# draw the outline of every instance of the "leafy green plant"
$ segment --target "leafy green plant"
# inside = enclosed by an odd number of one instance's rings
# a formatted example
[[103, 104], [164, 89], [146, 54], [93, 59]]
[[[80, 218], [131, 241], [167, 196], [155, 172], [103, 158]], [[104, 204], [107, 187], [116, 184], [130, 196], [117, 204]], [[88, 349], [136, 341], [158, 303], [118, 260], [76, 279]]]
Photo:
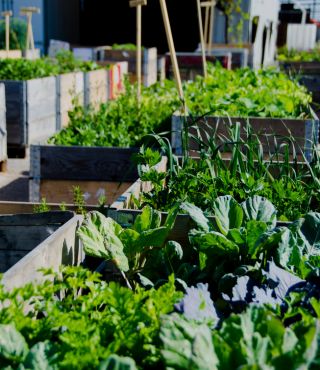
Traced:
[[106, 146], [127, 147], [140, 145], [144, 136], [155, 130], [160, 131], [165, 128], [170, 122], [172, 114], [179, 105], [179, 102], [175, 88], [172, 82], [167, 81], [164, 85], [156, 84], [148, 88], [143, 88], [140, 104], [136, 98], [136, 87], [126, 82], [126, 92], [120, 96], [117, 100], [103, 104], [97, 112], [80, 107], [69, 113], [70, 121], [69, 126], [51, 138], [48, 142], [58, 145]]
[[201, 115], [208, 114], [219, 117], [262, 117], [285, 118], [304, 118], [309, 117], [310, 113], [309, 105], [312, 99], [305, 87], [299, 85], [297, 81], [291, 79], [284, 74], [274, 69], [268, 69], [257, 71], [251, 70], [247, 68], [230, 71], [218, 66], [208, 65], [208, 75], [207, 79], [198, 76], [197, 81], [185, 84], [185, 92], [187, 105], [193, 115]]
[[33, 207], [33, 212], [36, 213], [49, 212], [51, 210], [49, 204], [48, 206], [46, 198], [42, 198], [40, 204]]
[[[155, 161], [144, 149], [136, 160], [141, 180], [151, 182], [153, 189], [142, 194], [136, 205], [142, 207], [147, 204], [159, 210], [165, 211], [169, 209], [178, 201], [186, 201], [196, 205], [209, 214], [212, 210], [213, 203], [217, 197], [227, 194], [231, 195], [236, 201], [241, 202], [252, 196], [257, 195], [267, 198], [274, 204], [278, 211], [279, 220], [295, 220], [312, 210], [319, 211], [319, 196], [320, 184], [318, 179], [319, 175], [319, 161], [317, 150], [313, 151], [314, 157], [310, 165], [306, 160], [299, 162], [299, 156], [304, 158], [303, 153], [299, 153], [294, 140], [288, 132], [288, 138], [274, 137], [274, 144], [267, 154], [263, 152], [263, 146], [257, 134], [253, 133], [249, 125], [244, 129], [244, 133], [240, 134], [240, 122], [229, 127], [226, 135], [217, 135], [214, 129], [207, 126], [201, 127], [196, 122], [185, 127], [181, 135], [184, 136], [187, 131], [184, 148], [181, 159], [174, 155], [170, 143], [163, 136], [153, 135], [159, 144], [163, 153], [168, 157], [168, 168], [166, 172], [159, 173], [153, 168]], [[200, 158], [190, 158], [189, 153], [189, 145], [194, 148], [194, 153]]]
[[[145, 290], [138, 287], [135, 291], [122, 287], [118, 284], [102, 281], [99, 275], [78, 267], [65, 267], [58, 273], [44, 271], [49, 280], [39, 285], [28, 285], [8, 293], [0, 285], [0, 367], [25, 368], [69, 369], [73, 367], [79, 369], [95, 368], [112, 369], [116, 366], [122, 366], [126, 369], [135, 369], [135, 361], [138, 368], [151, 367], [161, 363], [161, 355], [158, 340], [161, 315], [172, 313], [174, 304], [182, 297], [181, 293], [176, 291], [173, 276], [169, 282], [158, 289]], [[29, 305], [28, 314], [25, 314], [24, 307], [26, 301]]]
[[314, 49], [307, 51], [299, 51], [294, 49], [290, 49], [290, 50], [285, 47], [278, 49], [278, 57], [277, 57], [280, 62], [319, 62], [320, 60], [320, 48], [318, 47]]

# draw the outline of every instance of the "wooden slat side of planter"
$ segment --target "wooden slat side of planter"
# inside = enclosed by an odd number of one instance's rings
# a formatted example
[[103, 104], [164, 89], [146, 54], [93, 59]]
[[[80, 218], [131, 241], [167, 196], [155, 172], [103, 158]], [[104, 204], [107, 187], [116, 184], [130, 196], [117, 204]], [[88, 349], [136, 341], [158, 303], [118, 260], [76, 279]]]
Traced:
[[1, 81], [5, 86], [6, 109], [7, 139], [8, 146], [16, 146], [18, 147], [25, 146], [27, 141], [27, 129], [26, 125], [27, 117], [27, 106], [26, 101], [27, 97], [26, 86], [26, 81]]
[[[38, 207], [42, 204], [39, 202], [20, 202], [4, 201], [0, 201], [0, 215], [28, 214], [34, 213], [36, 207]], [[51, 212], [52, 211], [61, 211], [61, 203], [52, 203], [48, 202], [47, 204]], [[64, 204], [66, 210], [76, 212], [77, 206], [71, 203]], [[86, 210], [89, 211], [100, 210], [101, 208], [97, 205], [86, 205]]]
[[82, 72], [75, 72], [73, 73], [69, 73], [57, 76], [56, 80], [57, 86], [57, 130], [68, 126], [69, 120], [68, 112], [74, 109], [76, 103], [79, 107], [84, 105], [84, 77]]
[[8, 50], [10, 51], [4, 50], [0, 50], [0, 59], [21, 59], [22, 57], [22, 51], [20, 50]]
[[[200, 130], [203, 140], [206, 141], [205, 132], [212, 136], [215, 131], [218, 136], [229, 137], [228, 127], [237, 122], [240, 122], [242, 129], [242, 137], [245, 138], [245, 128], [248, 122], [252, 129], [253, 133], [257, 134], [263, 146], [264, 153], [274, 152], [275, 148], [274, 139], [276, 136], [278, 148], [281, 143], [287, 143], [286, 137], [291, 135], [294, 139], [294, 146], [297, 153], [303, 152], [308, 161], [311, 157], [313, 144], [318, 144], [319, 140], [319, 120], [312, 119], [304, 120], [293, 119], [259, 118], [230, 118], [206, 117], [203, 119], [194, 119]], [[177, 155], [182, 155], [181, 131], [186, 118], [178, 113], [175, 113], [172, 118], [172, 145]], [[199, 149], [193, 140], [190, 144], [191, 151]], [[189, 130], [196, 135], [194, 128]], [[292, 145], [290, 145], [290, 153], [293, 150]], [[190, 125], [192, 121], [187, 118]]]
[[7, 136], [6, 117], [6, 113], [5, 86], [4, 84], [0, 84], [0, 162], [2, 163], [6, 161], [7, 159]]
[[84, 258], [82, 248], [76, 235], [77, 230], [83, 220], [82, 216], [75, 216], [60, 227], [50, 236], [33, 248], [32, 251], [23, 255], [18, 253], [18, 249], [16, 256], [13, 251], [13, 259], [10, 263], [14, 262], [14, 258], [20, 258], [19, 262], [17, 262], [4, 273], [2, 281], [6, 289], [10, 290], [16, 287], [19, 287], [32, 282], [40, 282], [44, 280], [43, 276], [38, 270], [41, 268], [52, 268], [56, 271], [58, 271], [61, 265], [79, 265]]
[[71, 212], [63, 212], [53, 212], [34, 214], [5, 215], [0, 216], [0, 272], [5, 272], [22, 257], [32, 250], [56, 231], [62, 225], [70, 220], [75, 215]]
[[42, 142], [52, 136], [56, 131], [56, 104], [57, 99], [56, 88], [56, 77], [47, 77], [45, 78], [30, 80], [26, 82], [27, 86], [27, 145], [34, 143]]
[[[102, 62], [115, 62], [124, 61], [128, 62], [128, 70], [130, 77], [130, 79], [133, 83], [136, 79], [136, 51], [124, 50], [101, 50], [99, 60]], [[153, 84], [157, 81], [157, 48], [145, 48], [142, 52], [142, 69], [143, 83], [145, 86], [149, 86]]]
[[56, 87], [55, 76], [25, 81], [1, 81], [5, 84], [6, 100], [6, 115], [8, 138], [8, 146], [15, 148], [25, 148], [30, 144], [40, 142], [52, 136], [56, 131]]
[[98, 108], [101, 103], [105, 103], [108, 98], [108, 74], [106, 69], [98, 69], [100, 70], [91, 71], [84, 73], [84, 102], [85, 106], [91, 106], [94, 108]]
[[72, 186], [79, 185], [82, 190], [91, 196], [87, 203], [97, 204], [99, 195], [104, 192], [107, 197], [107, 202], [110, 204], [127, 188], [138, 179], [138, 174], [136, 166], [130, 161], [133, 154], [138, 152], [139, 148], [117, 148], [95, 147], [75, 147], [44, 145], [32, 145], [30, 149], [30, 178], [29, 189], [30, 195], [29, 199], [33, 202], [38, 202], [42, 197], [46, 197], [48, 202], [67, 202], [72, 203], [73, 199]]
[[320, 62], [280, 62], [280, 68], [285, 71], [290, 73], [294, 72], [295, 74], [302, 75], [319, 75], [320, 73]]

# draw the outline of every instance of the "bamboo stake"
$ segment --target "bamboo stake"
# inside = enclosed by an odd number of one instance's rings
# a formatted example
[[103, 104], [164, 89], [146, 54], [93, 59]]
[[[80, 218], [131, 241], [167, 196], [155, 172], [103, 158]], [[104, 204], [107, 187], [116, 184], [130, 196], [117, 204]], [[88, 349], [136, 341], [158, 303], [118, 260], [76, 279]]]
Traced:
[[130, 7], [136, 7], [136, 44], [137, 49], [136, 54], [136, 64], [137, 86], [137, 97], [139, 103], [141, 99], [141, 95], [142, 73], [142, 7], [143, 5], [147, 5], [147, 0], [131, 0], [129, 3]]
[[208, 44], [209, 42], [208, 51], [209, 55], [211, 54], [212, 48], [213, 39], [213, 35], [214, 29], [213, 31], [214, 21], [214, 14], [216, 2], [215, 0], [212, 1], [210, 16], [210, 28], [209, 37]]
[[171, 59], [172, 65], [178, 92], [181, 100], [184, 101], [184, 94], [183, 92], [181, 78], [179, 69], [177, 59], [175, 48], [173, 40], [171, 28], [169, 18], [166, 4], [165, 0], [160, 0], [160, 4], [166, 33]]
[[209, 35], [208, 37], [209, 27], [209, 9], [207, 6], [205, 9], [205, 19], [204, 34], [204, 38], [206, 45], [208, 45], [208, 41]]
[[137, 91], [137, 96], [139, 103], [141, 99], [141, 77], [142, 73], [141, 72], [142, 56], [141, 51], [142, 47], [141, 43], [142, 23], [142, 9], [141, 5], [138, 5], [136, 10], [137, 12], [137, 17], [136, 21], [137, 23], [137, 58], [136, 56], [137, 62], [137, 67], [136, 65], [137, 71], [137, 82], [138, 86]]
[[207, 76], [207, 71], [206, 54], [206, 50], [205, 46], [204, 37], [203, 27], [201, 9], [200, 0], [197, 0], [197, 7], [198, 19], [200, 36], [201, 48], [202, 56], [203, 70], [203, 74], [206, 79]]
[[7, 57], [9, 57], [10, 43], [10, 18], [12, 15], [12, 11], [5, 11], [0, 14], [5, 17], [5, 30], [6, 28], [5, 35], [5, 41]]

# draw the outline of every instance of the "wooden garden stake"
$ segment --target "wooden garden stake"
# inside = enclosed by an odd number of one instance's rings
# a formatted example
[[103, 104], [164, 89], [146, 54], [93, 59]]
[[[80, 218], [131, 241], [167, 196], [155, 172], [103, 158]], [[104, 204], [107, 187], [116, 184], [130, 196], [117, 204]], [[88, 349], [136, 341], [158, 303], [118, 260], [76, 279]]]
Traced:
[[12, 11], [5, 11], [0, 14], [5, 17], [5, 25], [6, 29], [5, 36], [5, 43], [6, 47], [7, 57], [9, 56], [10, 44], [10, 18], [12, 15]]
[[205, 1], [200, 3], [201, 7], [205, 8], [205, 23], [204, 36], [205, 44], [207, 45], [207, 49], [209, 54], [211, 53], [212, 45], [213, 26], [214, 14], [214, 9], [216, 4], [216, 0], [213, 0], [209, 1]]
[[181, 100], [184, 101], [184, 94], [183, 92], [181, 78], [179, 69], [177, 59], [175, 48], [172, 35], [171, 27], [170, 23], [166, 4], [165, 0], [160, 0], [160, 4], [166, 33], [170, 54], [175, 79], [177, 87], [178, 92]]
[[210, 22], [210, 28], [208, 44], [209, 44], [208, 49], [208, 53], [211, 54], [213, 39], [213, 35], [214, 17], [214, 13], [216, 2], [217, 1], [213, 0], [211, 5]]
[[32, 26], [32, 15], [35, 13], [39, 14], [40, 13], [40, 9], [36, 7], [24, 7], [20, 9], [20, 11], [21, 15], [25, 15], [27, 18], [27, 29], [26, 46], [26, 50], [32, 49], [30, 50], [34, 51], [34, 48], [35, 50], [33, 31]]
[[206, 49], [204, 39], [204, 35], [202, 18], [201, 9], [200, 0], [196, 0], [197, 2], [197, 9], [199, 28], [200, 36], [201, 48], [202, 56], [203, 70], [203, 74], [206, 79], [207, 76], [206, 55]]
[[130, 7], [136, 7], [136, 41], [137, 45], [136, 64], [137, 86], [137, 98], [139, 102], [141, 99], [141, 94], [142, 72], [142, 19], [142, 6], [148, 5], [147, 4], [147, 0], [131, 0], [129, 3]]

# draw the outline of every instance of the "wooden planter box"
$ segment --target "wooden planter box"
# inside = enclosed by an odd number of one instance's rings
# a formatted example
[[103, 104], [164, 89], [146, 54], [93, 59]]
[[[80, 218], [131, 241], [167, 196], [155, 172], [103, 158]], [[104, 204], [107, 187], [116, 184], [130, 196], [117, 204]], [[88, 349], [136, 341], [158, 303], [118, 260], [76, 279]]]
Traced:
[[313, 102], [320, 104], [320, 62], [280, 62], [280, 68], [288, 74], [293, 75], [291, 74], [298, 76], [300, 82], [312, 93]]
[[6, 105], [5, 88], [4, 84], [0, 84], [0, 171], [4, 171], [6, 166], [7, 156], [7, 135], [6, 116]]
[[22, 58], [22, 51], [20, 50], [10, 50], [8, 51], [4, 50], [0, 50], [0, 59], [18, 59]]
[[[202, 57], [201, 53], [177, 52], [177, 58], [182, 81], [195, 80], [196, 76], [203, 75], [203, 64]], [[228, 68], [231, 64], [231, 56], [227, 54], [222, 56], [207, 56], [206, 58], [207, 62], [216, 63], [218, 60], [224, 68]], [[173, 68], [171, 62], [171, 58], [169, 52], [166, 55], [166, 74], [167, 78], [173, 79], [174, 77]]]
[[[128, 67], [129, 77], [131, 82], [136, 82], [136, 51], [122, 50], [118, 50], [102, 49], [98, 51], [98, 61], [105, 62], [118, 62], [123, 61], [128, 62]], [[142, 52], [142, 79], [144, 86], [149, 86], [157, 82], [157, 48], [145, 48]]]
[[2, 283], [8, 289], [12, 289], [26, 284], [32, 282], [41, 280], [42, 275], [38, 270], [41, 268], [53, 268], [56, 272], [61, 265], [78, 265], [83, 259], [83, 254], [80, 245], [76, 236], [76, 231], [82, 220], [82, 216], [76, 216], [71, 212], [47, 212], [49, 213], [12, 215], [6, 215], [0, 216], [0, 238], [1, 242], [0, 257], [0, 273], [4, 273]]
[[75, 104], [83, 106], [84, 102], [84, 74], [81, 72], [76, 72], [74, 73], [69, 73], [57, 76], [56, 80], [57, 84], [57, 130], [68, 126], [69, 120], [68, 112], [74, 109]]
[[99, 108], [100, 104], [105, 103], [108, 99], [108, 73], [106, 69], [100, 69], [98, 70], [91, 71], [84, 73], [84, 102], [85, 106], [91, 106], [94, 108]]
[[[302, 152], [309, 161], [311, 158], [313, 145], [319, 143], [319, 120], [315, 118], [306, 120], [290, 119], [264, 118], [232, 118], [207, 116], [201, 119], [194, 118], [202, 134], [202, 138], [206, 141], [204, 132], [212, 136], [216, 133], [217, 136], [229, 137], [228, 131], [228, 127], [236, 122], [240, 122], [243, 137], [245, 137], [245, 128], [248, 121], [254, 133], [257, 134], [263, 146], [264, 153], [267, 154], [275, 151], [274, 138], [276, 136], [278, 146], [282, 143], [287, 143], [285, 137], [289, 137], [289, 131], [295, 140], [294, 145], [297, 154]], [[176, 112], [172, 118], [172, 146], [177, 156], [182, 154], [181, 132], [185, 118], [184, 116]], [[191, 151], [195, 151], [199, 148], [193, 140], [189, 145]], [[290, 152], [292, 153], [293, 148], [290, 144]], [[191, 128], [190, 131], [195, 134], [195, 130]], [[190, 124], [191, 120], [187, 118]]]
[[128, 62], [119, 62], [110, 65], [108, 71], [108, 100], [112, 100], [117, 98], [122, 92], [124, 92], [125, 87], [124, 86], [124, 79], [127, 74], [128, 76]]
[[[135, 207], [132, 201], [132, 197], [139, 199], [142, 192], [147, 192], [152, 189], [152, 185], [148, 182], [144, 182], [139, 179], [129, 187], [111, 206], [106, 215], [112, 218], [124, 227], [132, 227], [137, 216], [141, 214], [141, 210], [134, 209]], [[168, 240], [173, 240], [183, 245], [189, 245], [188, 231], [194, 228], [194, 223], [188, 214], [178, 214], [176, 220], [175, 224], [168, 237]], [[165, 157], [155, 168], [160, 172], [167, 172], [167, 161]], [[306, 164], [301, 162], [297, 164], [300, 169], [305, 168]], [[278, 226], [285, 226], [289, 224], [288, 222], [278, 222]], [[167, 212], [161, 212], [163, 222], [167, 216]], [[277, 169], [276, 167], [270, 170], [273, 175], [276, 175]], [[212, 222], [214, 221], [214, 217], [209, 215], [208, 219]], [[225, 161], [228, 162], [227, 158]]]
[[104, 192], [109, 205], [134, 182], [138, 179], [138, 174], [136, 166], [130, 160], [133, 153], [137, 153], [140, 149], [136, 148], [81, 147], [71, 146], [37, 145], [32, 145], [30, 149], [30, 165], [29, 200], [32, 202], [39, 202], [44, 196], [49, 203], [73, 203], [73, 196], [72, 187], [78, 185], [82, 191], [86, 193], [88, 197], [87, 204], [98, 205], [99, 193]]
[[24, 149], [32, 143], [42, 142], [52, 136], [56, 131], [56, 77], [48, 77], [24, 81], [1, 81], [5, 84], [6, 104], [6, 117], [8, 138], [7, 142], [10, 149]]

